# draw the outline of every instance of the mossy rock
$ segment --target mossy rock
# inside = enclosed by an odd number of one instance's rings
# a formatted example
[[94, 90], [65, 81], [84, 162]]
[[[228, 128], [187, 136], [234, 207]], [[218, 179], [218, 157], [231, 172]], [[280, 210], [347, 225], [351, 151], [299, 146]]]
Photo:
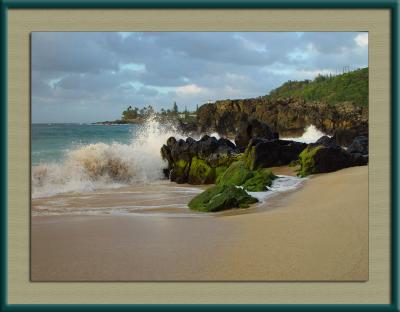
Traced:
[[255, 146], [250, 146], [252, 147], [248, 147], [243, 154], [242, 159], [246, 167], [250, 169], [250, 170], [254, 170], [255, 168]]
[[247, 168], [244, 162], [240, 160], [232, 163], [223, 174], [219, 175], [217, 180], [216, 183], [222, 185], [241, 185], [246, 181], [254, 176], [254, 172], [253, 172]]
[[321, 145], [319, 146], [309, 146], [302, 151], [299, 156], [299, 160], [300, 168], [298, 172], [298, 176], [303, 177], [307, 176], [311, 174], [315, 173], [315, 160], [314, 158], [317, 153], [320, 149], [325, 148]]
[[228, 167], [234, 162], [240, 159], [241, 155], [242, 154], [235, 154], [231, 155], [217, 155], [217, 157], [209, 157], [205, 160], [213, 167], [219, 167], [223, 166], [224, 167]]
[[205, 184], [214, 183], [215, 179], [215, 169], [210, 166], [203, 160], [196, 157], [193, 157], [191, 163], [189, 172], [188, 181], [191, 184]]
[[173, 181], [174, 181], [178, 183], [186, 183], [190, 167], [190, 163], [187, 162], [183, 160], [177, 160], [173, 165], [173, 166], [170, 177], [172, 182]]
[[205, 212], [216, 212], [234, 208], [248, 208], [250, 204], [256, 203], [258, 200], [250, 195], [244, 190], [240, 188], [233, 185], [216, 185], [199, 194], [190, 201], [188, 205], [190, 209]]
[[248, 191], [253, 192], [259, 192], [267, 190], [267, 187], [271, 187], [273, 180], [277, 178], [272, 172], [271, 170], [267, 169], [260, 169], [256, 171], [253, 177], [249, 179], [243, 184], [243, 188]]
[[228, 167], [226, 166], [219, 166], [215, 168], [215, 181], [217, 181], [222, 174], [226, 171]]

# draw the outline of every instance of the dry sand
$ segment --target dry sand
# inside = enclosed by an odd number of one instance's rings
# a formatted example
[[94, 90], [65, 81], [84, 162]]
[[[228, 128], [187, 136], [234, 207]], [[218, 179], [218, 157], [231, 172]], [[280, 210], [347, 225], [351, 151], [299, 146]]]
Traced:
[[[272, 281], [293, 280], [360, 281], [368, 279], [368, 166], [345, 169], [334, 173], [315, 175], [307, 181], [300, 190], [272, 198], [262, 207], [255, 209], [250, 208], [249, 213], [235, 214], [230, 213], [209, 217], [102, 216], [37, 216], [32, 218], [31, 257], [31, 280], [36, 281], [126, 281], [151, 280], [164, 281], [179, 280], [202, 281], [214, 280], [223, 281]], [[291, 170], [286, 168], [281, 173], [287, 174]]]

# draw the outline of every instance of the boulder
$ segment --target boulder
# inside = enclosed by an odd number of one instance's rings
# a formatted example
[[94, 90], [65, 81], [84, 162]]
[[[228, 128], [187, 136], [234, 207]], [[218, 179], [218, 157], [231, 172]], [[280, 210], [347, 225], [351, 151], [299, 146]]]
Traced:
[[333, 172], [345, 168], [355, 166], [365, 165], [368, 163], [368, 159], [358, 155], [354, 155], [348, 152], [339, 146], [335, 147], [327, 147], [323, 145], [310, 145], [305, 149], [303, 150], [299, 156], [299, 160], [300, 168], [298, 172], [298, 176], [304, 177], [311, 174]]
[[234, 144], [228, 140], [223, 138], [219, 139], [206, 135], [197, 141], [190, 137], [185, 140], [182, 139], [178, 140], [171, 136], [161, 148], [161, 155], [167, 164], [167, 168], [163, 169], [164, 175], [172, 181], [179, 183], [202, 184], [214, 183], [217, 176], [221, 174], [238, 156], [238, 150]]
[[190, 209], [205, 212], [216, 212], [225, 210], [233, 208], [248, 208], [250, 204], [252, 204], [258, 201], [257, 199], [249, 195], [246, 191], [241, 188], [237, 187], [233, 185], [216, 185], [199, 194], [190, 201], [188, 205]]
[[224, 173], [220, 175], [216, 181], [217, 185], [231, 185], [242, 186], [245, 190], [253, 192], [258, 192], [267, 190], [272, 184], [272, 182], [276, 177], [271, 170], [267, 169], [260, 169], [252, 171], [248, 169], [243, 161], [239, 160], [234, 162], [228, 167]]
[[322, 145], [326, 147], [336, 148], [339, 147], [338, 142], [337, 144], [336, 137], [334, 136], [331, 137], [327, 136], [323, 136], [320, 138], [314, 143], [311, 145], [317, 146]]
[[217, 184], [226, 185], [235, 185], [239, 186], [246, 182], [246, 180], [250, 179], [254, 175], [252, 171], [248, 169], [243, 161], [235, 161], [228, 167], [224, 173], [219, 176], [216, 182]]
[[342, 146], [349, 147], [352, 143], [357, 137], [362, 136], [368, 137], [368, 123], [364, 124], [363, 124], [353, 127], [336, 129], [334, 133], [335, 135], [336, 140], [338, 144]]
[[191, 161], [191, 162], [188, 174], [188, 183], [197, 185], [198, 184], [207, 184], [214, 183], [215, 179], [215, 169], [212, 167], [205, 161], [201, 159], [196, 156], [194, 156]]
[[300, 153], [306, 148], [307, 144], [288, 140], [268, 140], [257, 138], [250, 141], [244, 154], [243, 157], [247, 167], [251, 170], [255, 170], [259, 168], [267, 168], [269, 167], [286, 165], [298, 159]]
[[237, 134], [235, 138], [235, 143], [238, 148], [242, 151], [246, 148], [249, 142], [253, 138], [259, 138], [271, 140], [278, 139], [279, 135], [273, 132], [271, 128], [265, 123], [253, 118], [241, 123], [240, 127]]
[[364, 136], [357, 136], [353, 141], [349, 147], [348, 147], [347, 151], [352, 154], [357, 154], [364, 155], [362, 156], [368, 155], [368, 147], [369, 149], [368, 142], [368, 137]]
[[259, 192], [268, 190], [268, 189], [272, 184], [273, 180], [277, 178], [272, 172], [271, 170], [267, 169], [260, 169], [256, 171], [255, 170], [253, 177], [247, 180], [242, 186], [246, 191], [255, 192]]

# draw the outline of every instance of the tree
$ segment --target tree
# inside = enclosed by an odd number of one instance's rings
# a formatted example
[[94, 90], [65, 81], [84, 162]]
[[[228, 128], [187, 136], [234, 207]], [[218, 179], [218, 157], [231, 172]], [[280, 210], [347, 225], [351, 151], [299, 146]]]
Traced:
[[154, 114], [154, 110], [152, 106], [150, 105], [149, 104], [146, 110], [145, 116], [147, 117], [152, 115]]
[[132, 109], [132, 106], [129, 106], [126, 110], [122, 112], [122, 119], [125, 120], [136, 119], [138, 116], [138, 110], [135, 106], [135, 109]]
[[177, 115], [179, 111], [178, 112], [178, 107], [175, 101], [173, 105], [173, 110], [172, 110], [175, 115]]

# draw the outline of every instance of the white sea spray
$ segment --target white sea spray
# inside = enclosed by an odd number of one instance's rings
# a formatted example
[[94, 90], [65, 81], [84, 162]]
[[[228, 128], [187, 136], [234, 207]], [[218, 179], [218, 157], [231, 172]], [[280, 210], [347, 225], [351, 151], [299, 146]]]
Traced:
[[184, 138], [174, 126], [161, 124], [154, 118], [150, 118], [142, 125], [129, 144], [115, 143], [108, 144], [104, 143], [89, 144], [67, 151], [63, 163], [43, 163], [32, 167], [32, 194], [33, 198], [74, 191], [90, 191], [100, 188], [113, 188], [136, 183], [145, 184], [162, 178], [162, 169], [165, 165], [160, 155], [160, 148], [171, 135], [177, 138]]
[[306, 127], [303, 134], [301, 136], [297, 137], [286, 137], [281, 139], [286, 140], [290, 140], [303, 143], [307, 143], [308, 144], [316, 142], [321, 137], [326, 135], [326, 134], [319, 130], [313, 125], [309, 125], [311, 126]]

